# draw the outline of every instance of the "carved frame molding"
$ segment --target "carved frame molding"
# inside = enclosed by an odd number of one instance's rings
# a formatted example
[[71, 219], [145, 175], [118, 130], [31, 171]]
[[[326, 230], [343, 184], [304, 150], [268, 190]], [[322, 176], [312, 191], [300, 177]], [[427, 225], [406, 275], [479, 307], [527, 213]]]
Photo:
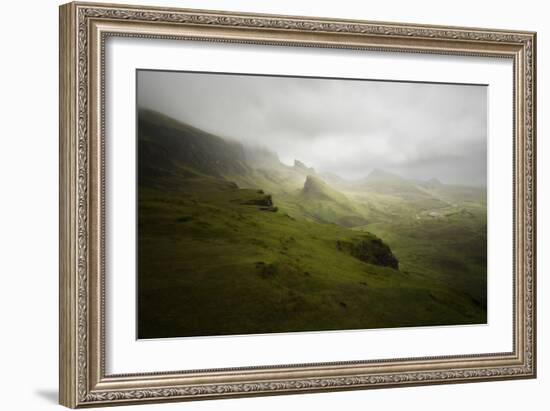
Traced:
[[[536, 314], [535, 310], [536, 234], [535, 133], [536, 33], [312, 18], [82, 3], [70, 3], [60, 7], [60, 403], [69, 407], [96, 406], [157, 401], [185, 400], [267, 394], [291, 393], [519, 378], [533, 378], [536, 374]], [[385, 50], [409, 53], [425, 53], [506, 57], [514, 60], [514, 277], [514, 350], [510, 353], [491, 353], [480, 355], [400, 359], [211, 370], [112, 376], [104, 375], [104, 322], [104, 163], [104, 45], [109, 36], [236, 42], [252, 44]]]

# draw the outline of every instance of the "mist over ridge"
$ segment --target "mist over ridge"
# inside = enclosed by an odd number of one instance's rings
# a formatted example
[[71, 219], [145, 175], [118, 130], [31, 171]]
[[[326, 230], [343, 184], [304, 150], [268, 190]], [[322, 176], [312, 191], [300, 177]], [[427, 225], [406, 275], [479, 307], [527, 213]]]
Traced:
[[349, 80], [149, 71], [138, 71], [138, 107], [153, 109], [173, 118], [224, 138], [242, 143], [245, 147], [256, 147], [276, 156], [281, 163], [291, 167], [296, 159], [323, 174], [332, 174], [349, 181], [366, 179], [371, 171], [379, 169], [408, 179], [426, 181], [434, 178], [446, 184], [486, 186], [487, 90], [486, 86], [470, 85], [429, 84]]

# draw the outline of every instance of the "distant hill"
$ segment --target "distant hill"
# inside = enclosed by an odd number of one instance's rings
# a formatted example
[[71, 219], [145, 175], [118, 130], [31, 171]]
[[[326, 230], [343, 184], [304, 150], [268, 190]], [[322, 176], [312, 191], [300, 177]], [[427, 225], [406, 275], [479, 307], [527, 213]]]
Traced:
[[435, 178], [432, 178], [424, 182], [420, 182], [420, 184], [430, 189], [437, 189], [443, 187], [444, 185], [439, 179]]
[[306, 197], [310, 199], [325, 200], [332, 200], [336, 202], [343, 203], [347, 203], [348, 199], [341, 193], [333, 189], [320, 178], [312, 175], [307, 175], [301, 194]]
[[[426, 181], [407, 179], [383, 170], [375, 169], [358, 185], [353, 186], [353, 190], [364, 190], [373, 193], [394, 195], [409, 201], [416, 203], [431, 200], [443, 204], [447, 203], [451, 204], [464, 202], [465, 201], [486, 203], [486, 189], [482, 187], [456, 185], [443, 183], [438, 178], [433, 177]], [[426, 207], [436, 207], [435, 203]]]
[[399, 176], [383, 170], [375, 168], [369, 174], [365, 180], [364, 179], [365, 184], [386, 183], [394, 183], [392, 184], [398, 183], [400, 184], [406, 182], [406, 180]]
[[408, 180], [397, 175], [379, 169], [375, 169], [358, 185], [365, 189], [381, 193], [392, 194], [421, 194], [419, 189], [414, 181]]
[[423, 188], [433, 196], [438, 198], [448, 203], [457, 204], [465, 202], [472, 202], [486, 204], [486, 188], [484, 187], [468, 186], [444, 184], [435, 179], [430, 180], [418, 185]]

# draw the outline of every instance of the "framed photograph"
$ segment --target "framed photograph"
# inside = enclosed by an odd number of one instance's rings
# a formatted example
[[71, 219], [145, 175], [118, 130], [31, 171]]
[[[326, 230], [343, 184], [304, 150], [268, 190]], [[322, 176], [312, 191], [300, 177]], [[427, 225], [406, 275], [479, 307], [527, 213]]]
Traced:
[[527, 378], [536, 377], [535, 283], [536, 35], [526, 32], [84, 3], [70, 3], [60, 7], [60, 403], [71, 408], [122, 404]]

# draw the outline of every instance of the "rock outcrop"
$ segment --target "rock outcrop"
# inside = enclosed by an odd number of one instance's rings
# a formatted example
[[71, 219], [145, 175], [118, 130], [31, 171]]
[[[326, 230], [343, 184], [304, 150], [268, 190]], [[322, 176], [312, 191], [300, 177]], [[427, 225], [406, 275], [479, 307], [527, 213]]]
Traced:
[[358, 238], [355, 242], [338, 240], [336, 245], [338, 250], [345, 252], [358, 259], [364, 262], [371, 264], [390, 267], [395, 269], [399, 269], [399, 262], [392, 252], [389, 246], [380, 239], [372, 235], [364, 238]]

